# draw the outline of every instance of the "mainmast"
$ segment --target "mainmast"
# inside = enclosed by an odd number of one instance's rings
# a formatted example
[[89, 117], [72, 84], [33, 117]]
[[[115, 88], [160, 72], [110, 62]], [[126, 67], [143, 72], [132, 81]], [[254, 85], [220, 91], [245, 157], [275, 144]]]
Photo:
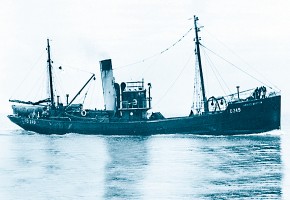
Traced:
[[198, 17], [194, 16], [195, 35], [196, 36], [195, 40], [196, 48], [196, 52], [198, 64], [200, 75], [199, 73], [201, 82], [202, 95], [204, 107], [204, 112], [208, 112], [208, 105], [205, 93], [204, 81], [203, 76], [202, 66], [201, 62], [200, 49], [199, 44], [200, 46], [199, 40], [198, 33], [200, 30], [197, 26]]
[[55, 107], [54, 99], [53, 86], [52, 70], [52, 66], [51, 64], [52, 62], [50, 56], [50, 50], [49, 39], [47, 39], [47, 48], [48, 58], [47, 62], [48, 64], [49, 80], [50, 96], [50, 100], [52, 108], [53, 110]]

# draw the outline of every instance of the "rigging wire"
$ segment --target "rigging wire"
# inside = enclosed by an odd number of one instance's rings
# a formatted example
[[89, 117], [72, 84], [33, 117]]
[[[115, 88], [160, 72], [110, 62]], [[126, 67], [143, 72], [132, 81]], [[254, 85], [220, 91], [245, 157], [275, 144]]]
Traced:
[[63, 63], [58, 62], [54, 62], [54, 65], [56, 63], [60, 66], [58, 68], [61, 70], [63, 70], [63, 66], [64, 66], [67, 68], [82, 72], [87, 73], [93, 75], [91, 74], [95, 74], [93, 73], [92, 72], [77, 68], [70, 65], [64, 64], [66, 65], [61, 64]]
[[32, 66], [25, 75], [25, 77], [20, 83], [17, 87], [16, 89], [12, 94], [9, 99], [11, 100], [12, 98], [20, 87], [21, 86], [23, 85], [24, 81], [26, 81], [27, 77], [28, 79], [28, 74], [30, 74], [32, 70], [33, 71], [35, 69], [38, 63], [46, 51], [43, 51], [36, 61]]
[[125, 65], [115, 68], [114, 70], [117, 70], [129, 67], [133, 65], [134, 65], [144, 62], [153, 58], [159, 55], [163, 54], [168, 51], [184, 39], [189, 33], [189, 32], [193, 30], [193, 27], [191, 27], [182, 37], [170, 46], [167, 48], [157, 53], [150, 56], [144, 58], [138, 61]]
[[[46, 95], [45, 88], [41, 86], [43, 85], [41, 84], [36, 84], [34, 85], [38, 85], [38, 88], [36, 93], [35, 91], [34, 99], [37, 99], [37, 97], [38, 94], [45, 95], [45, 96], [38, 97], [39, 98], [43, 99], [48, 97]], [[46, 77], [45, 76], [41, 76], [38, 80], [39, 80], [38, 83], [43, 83], [46, 79]]]
[[62, 78], [59, 78], [61, 75], [57, 73], [54, 73], [57, 71], [54, 69], [54, 65], [53, 68], [53, 73], [54, 71], [53, 76], [53, 85], [55, 86], [54, 89], [54, 91], [56, 95], [58, 90], [60, 93], [64, 93], [64, 92], [61, 82], [62, 82]]
[[[37, 100], [41, 99], [46, 98], [46, 92], [43, 92], [43, 88], [44, 88], [42, 84], [39, 83], [44, 83], [46, 79], [45, 73], [39, 73], [40, 75], [35, 76], [34, 75], [32, 79], [31, 77], [31, 82], [32, 90], [27, 90], [26, 88], [20, 87], [25, 85], [21, 85], [17, 88], [20, 89], [18, 90], [25, 91], [25, 93], [20, 93], [17, 98], [21, 98], [23, 100], [28, 100], [28, 99], [37, 101]], [[11, 100], [12, 96], [10, 99]]]
[[[53, 82], [54, 80], [54, 84], [56, 87], [54, 89], [55, 94], [66, 94], [66, 92], [65, 91], [69, 88], [64, 89], [63, 85], [67, 85], [62, 83], [64, 83], [64, 77], [59, 73], [53, 73], [54, 77]], [[78, 72], [83, 72], [87, 74], [89, 73], [90, 74], [94, 74], [92, 73], [84, 70], [76, 69], [78, 68], [68, 67], [66, 65], [66, 68], [74, 70]], [[58, 67], [53, 71], [56, 72], [56, 70], [65, 71], [62, 66]], [[60, 99], [62, 102], [62, 99], [60, 95]], [[71, 73], [71, 71], [68, 72]]]
[[[231, 91], [225, 81], [222, 77], [218, 70], [213, 63], [208, 55], [204, 50], [203, 48], [202, 48], [204, 56], [204, 57], [209, 64], [210, 67], [218, 82], [225, 95], [227, 94], [227, 93], [224, 88], [224, 87], [225, 86], [229, 93], [231, 93]], [[225, 85], [223, 86], [222, 84], [223, 83]], [[221, 80], [223, 82], [221, 83]]]
[[199, 68], [198, 59], [195, 59], [195, 70], [194, 85], [193, 98], [192, 107], [192, 111], [197, 111], [197, 114], [203, 108], [204, 104], [202, 103], [203, 101], [201, 100], [202, 98], [201, 92], [202, 90], [200, 82], [200, 76], [197, 74], [200, 74]]
[[272, 89], [272, 87], [256, 78], [244, 70], [237, 66], [231, 62], [222, 57], [213, 51], [209, 49], [202, 44], [200, 44], [200, 45], [215, 55], [226, 62], [242, 72], [249, 76], [255, 80], [259, 82], [264, 85], [265, 85], [270, 88]]
[[96, 91], [96, 81], [93, 81], [95, 82], [91, 85], [93, 85], [91, 90], [89, 90], [94, 92], [89, 92], [88, 90], [89, 94], [89, 98], [88, 96], [89, 100], [88, 99], [89, 103], [90, 107], [93, 103], [95, 109], [96, 107], [96, 98], [94, 101], [94, 94]]
[[160, 61], [160, 57], [156, 57], [155, 60], [152, 60], [154, 61], [144, 67], [145, 68], [142, 73], [141, 72], [137, 79], [141, 79], [144, 78], [144, 75], [147, 71], [148, 73], [148, 70], [153, 66], [157, 66], [154, 64], [156, 64], [159, 59]]
[[186, 68], [194, 53], [195, 52], [192, 52], [189, 58], [186, 62], [186, 64], [185, 64], [176, 78], [171, 84], [165, 92], [157, 102], [154, 106], [157, 106], [159, 104], [172, 88], [180, 77], [183, 72]]
[[[216, 40], [228, 50], [235, 56], [241, 60], [243, 62], [250, 68], [253, 70], [262, 77], [269, 83], [276, 88], [276, 89], [280, 91], [280, 89], [268, 79], [267, 79], [265, 75], [264, 75], [259, 71], [255, 69], [255, 68], [245, 61], [245, 59], [244, 59], [236, 53], [230, 48], [220, 40], [212, 34], [207, 30], [205, 30], [208, 34]], [[266, 85], [271, 88], [271, 87], [266, 84], [264, 85]], [[260, 80], [259, 82], [261, 82]]]
[[92, 84], [92, 82], [90, 82], [89, 87], [88, 85], [87, 90], [85, 94], [84, 95], [82, 104], [84, 105], [86, 98]]

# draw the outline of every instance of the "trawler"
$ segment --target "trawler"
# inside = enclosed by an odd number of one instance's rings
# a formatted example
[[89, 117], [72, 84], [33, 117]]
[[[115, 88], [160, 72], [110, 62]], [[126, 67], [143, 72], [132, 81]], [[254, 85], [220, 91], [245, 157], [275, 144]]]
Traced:
[[13, 114], [7, 116], [11, 121], [27, 131], [31, 131], [42, 134], [63, 134], [70, 133], [104, 135], [143, 135], [166, 134], [179, 134], [222, 135], [245, 134], [257, 133], [280, 129], [281, 98], [280, 91], [275, 91], [263, 86], [258, 87], [244, 91], [239, 91], [239, 86], [236, 93], [225, 96], [207, 98], [206, 96], [200, 50], [200, 45], [198, 33], [200, 30], [197, 24], [198, 18], [194, 15], [195, 51], [198, 65], [197, 70], [201, 93], [201, 97], [199, 102], [194, 102], [194, 106], [191, 108], [189, 116], [165, 118], [160, 112], [156, 112], [149, 114], [152, 102], [151, 91], [151, 83], [145, 84], [144, 80], [140, 81], [123, 82], [119, 84], [114, 81], [112, 62], [110, 59], [100, 61], [100, 68], [105, 108], [104, 110], [88, 109], [84, 109], [82, 104], [74, 104], [76, 97], [80, 94], [90, 81], [95, 78], [94, 73], [71, 101], [67, 100], [66, 105], [58, 101], [55, 97], [52, 72], [52, 65], [49, 40], [47, 40], [47, 51], [48, 57], [47, 61], [49, 86], [49, 97], [45, 99], [36, 102], [16, 100], [9, 100], [16, 104], [12, 105]]

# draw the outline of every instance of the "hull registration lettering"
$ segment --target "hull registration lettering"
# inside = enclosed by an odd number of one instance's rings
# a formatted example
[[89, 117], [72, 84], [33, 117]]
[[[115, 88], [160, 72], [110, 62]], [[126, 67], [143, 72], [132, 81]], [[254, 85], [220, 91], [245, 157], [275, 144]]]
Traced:
[[232, 114], [237, 113], [239, 113], [241, 112], [241, 108], [232, 108], [228, 111]]

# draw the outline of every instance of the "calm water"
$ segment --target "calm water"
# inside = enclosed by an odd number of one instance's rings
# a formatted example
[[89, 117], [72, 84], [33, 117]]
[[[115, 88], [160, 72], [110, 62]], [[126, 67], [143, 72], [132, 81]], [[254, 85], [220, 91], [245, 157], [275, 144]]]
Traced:
[[48, 136], [30, 133], [16, 128], [0, 130], [0, 200], [25, 199], [49, 200], [54, 199], [289, 199], [290, 195], [286, 188], [290, 188], [289, 181], [289, 155], [290, 131], [276, 131], [256, 135], [221, 137], [214, 137], [187, 135], [161, 135], [146, 137], [112, 136], [90, 136], [75, 134], [69, 134], [62, 136], [52, 135]]

